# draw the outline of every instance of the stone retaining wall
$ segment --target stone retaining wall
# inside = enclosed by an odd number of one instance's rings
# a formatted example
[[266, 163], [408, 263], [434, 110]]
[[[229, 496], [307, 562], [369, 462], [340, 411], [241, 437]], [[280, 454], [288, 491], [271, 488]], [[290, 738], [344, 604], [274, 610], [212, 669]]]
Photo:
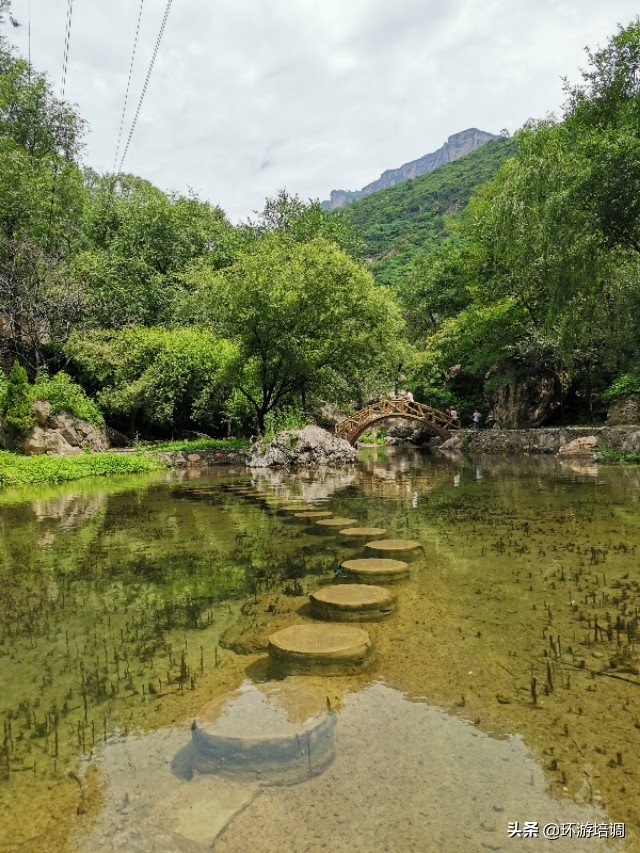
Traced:
[[243, 466], [247, 464], [249, 457], [249, 451], [240, 449], [224, 449], [220, 450], [194, 451], [172, 451], [150, 452], [154, 456], [175, 468], [203, 468], [224, 465], [234, 465]]
[[475, 433], [471, 430], [460, 430], [439, 448], [445, 451], [465, 450], [472, 453], [513, 454], [527, 453], [536, 454], [553, 454], [585, 456], [592, 455], [600, 450], [609, 449], [624, 453], [640, 453], [640, 427], [617, 428], [605, 427], [561, 427], [512, 430], [491, 429]]

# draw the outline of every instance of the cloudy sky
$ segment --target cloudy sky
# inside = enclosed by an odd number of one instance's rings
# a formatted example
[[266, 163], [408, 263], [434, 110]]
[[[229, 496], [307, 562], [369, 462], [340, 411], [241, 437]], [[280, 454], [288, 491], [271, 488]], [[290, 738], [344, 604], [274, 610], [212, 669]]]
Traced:
[[[626, 25], [639, 11], [633, 0], [343, 0], [173, 0], [165, 33], [124, 168], [146, 178], [164, 190], [193, 191], [223, 208], [234, 222], [263, 207], [264, 199], [284, 187], [306, 198], [327, 198], [331, 189], [359, 189], [384, 171], [439, 148], [449, 135], [471, 126], [498, 133], [503, 127], [513, 132], [529, 118], [560, 111], [563, 102], [562, 75], [575, 82], [586, 63], [584, 48], [603, 46], [618, 24]], [[113, 169], [140, 0], [74, 0], [66, 93], [89, 124], [84, 161], [101, 172]], [[6, 33], [20, 52], [27, 56], [29, 9], [31, 22], [31, 59], [36, 69], [47, 72], [59, 95], [61, 85], [67, 0], [13, 0], [12, 12], [22, 26]], [[125, 123], [126, 140], [168, 0], [144, 0], [137, 53]]]

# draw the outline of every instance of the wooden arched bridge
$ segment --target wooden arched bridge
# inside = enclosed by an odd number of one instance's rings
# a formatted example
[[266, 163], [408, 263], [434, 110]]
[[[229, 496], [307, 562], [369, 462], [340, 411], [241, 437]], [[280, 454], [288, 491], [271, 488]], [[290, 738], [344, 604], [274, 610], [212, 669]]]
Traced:
[[353, 445], [361, 434], [379, 422], [391, 418], [398, 418], [414, 420], [419, 422], [444, 440], [448, 438], [449, 430], [458, 428], [447, 413], [426, 405], [402, 398], [386, 398], [359, 411], [336, 425], [335, 432]]

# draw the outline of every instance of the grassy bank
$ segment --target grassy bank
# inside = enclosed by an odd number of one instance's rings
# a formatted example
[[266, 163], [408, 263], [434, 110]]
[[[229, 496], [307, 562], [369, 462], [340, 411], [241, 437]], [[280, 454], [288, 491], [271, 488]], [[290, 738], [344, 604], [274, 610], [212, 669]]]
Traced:
[[67, 457], [55, 457], [43, 455], [35, 456], [24, 456], [6, 451], [0, 451], [0, 487], [46, 483], [57, 483], [90, 477], [120, 474], [129, 474], [149, 472], [166, 467], [161, 461], [150, 457], [143, 452], [128, 454], [98, 453]]
[[246, 439], [203, 439], [189, 441], [185, 440], [181, 441], [170, 441], [144, 446], [145, 450], [162, 452], [177, 451], [189, 452], [200, 451], [211, 451], [228, 449], [232, 450], [245, 449], [250, 448], [250, 442]]

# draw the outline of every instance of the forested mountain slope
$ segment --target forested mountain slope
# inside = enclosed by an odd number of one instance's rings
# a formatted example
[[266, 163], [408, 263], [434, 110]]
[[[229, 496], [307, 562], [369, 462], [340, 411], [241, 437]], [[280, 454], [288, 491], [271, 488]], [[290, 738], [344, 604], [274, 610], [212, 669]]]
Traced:
[[375, 193], [352, 203], [341, 210], [341, 215], [350, 222], [363, 243], [363, 254], [371, 263], [371, 268], [378, 283], [396, 285], [403, 277], [417, 252], [430, 249], [442, 239], [445, 217], [455, 215], [463, 209], [475, 189], [493, 178], [504, 161], [515, 153], [516, 140], [500, 137], [488, 142], [480, 148], [457, 160], [446, 164], [428, 174]]

